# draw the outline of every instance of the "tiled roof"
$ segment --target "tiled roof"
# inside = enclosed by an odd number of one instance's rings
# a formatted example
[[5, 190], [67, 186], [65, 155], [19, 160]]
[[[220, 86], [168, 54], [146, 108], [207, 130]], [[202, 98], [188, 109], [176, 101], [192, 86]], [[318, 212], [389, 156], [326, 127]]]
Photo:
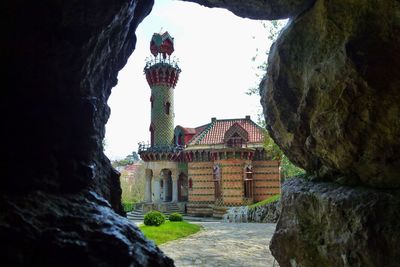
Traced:
[[248, 143], [263, 143], [263, 129], [255, 123], [249, 118], [245, 118], [243, 119], [233, 119], [213, 120], [212, 122], [201, 127], [200, 131], [188, 142], [188, 145], [202, 145], [223, 144], [225, 134], [231, 126], [237, 123], [239, 125], [248, 132]]
[[192, 128], [184, 127], [179, 125], [177, 126], [176, 127], [176, 128], [180, 127], [184, 133], [185, 134], [195, 134], [197, 133], [196, 128]]
[[132, 173], [137, 171], [140, 165], [141, 164], [133, 163], [135, 164], [127, 165], [124, 167], [124, 170]]

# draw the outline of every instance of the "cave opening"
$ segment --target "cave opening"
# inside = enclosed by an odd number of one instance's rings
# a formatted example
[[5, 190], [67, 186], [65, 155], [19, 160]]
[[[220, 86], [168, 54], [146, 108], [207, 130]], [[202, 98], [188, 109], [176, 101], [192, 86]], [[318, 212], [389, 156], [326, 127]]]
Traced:
[[[238, 15], [254, 19], [268, 19], [293, 18], [286, 37], [276, 44], [271, 63], [272, 78], [262, 84], [262, 101], [266, 114], [271, 120], [268, 128], [277, 143], [301, 165], [322, 176], [321, 181], [293, 180], [287, 184], [280, 230], [272, 243], [273, 252], [280, 265], [335, 266], [339, 263], [366, 266], [397, 266], [393, 259], [399, 258], [399, 173], [399, 96], [398, 92], [400, 61], [398, 26], [399, 1], [332, 1], [314, 0], [292, 1], [244, 1], [194, 0], [206, 6], [225, 7]], [[172, 266], [173, 262], [151, 243], [145, 240], [134, 226], [117, 213], [122, 213], [118, 175], [103, 152], [104, 127], [110, 115], [107, 99], [117, 82], [117, 75], [135, 48], [137, 27], [151, 11], [153, 1], [26, 2], [6, 1], [3, 5], [8, 23], [3, 35], [2, 54], [6, 65], [3, 95], [0, 106], [4, 118], [2, 160], [0, 235], [4, 245], [0, 251], [0, 263], [4, 266]], [[335, 251], [326, 254], [326, 245]], [[373, 73], [385, 73], [377, 78]], [[271, 90], [265, 92], [266, 82]]]

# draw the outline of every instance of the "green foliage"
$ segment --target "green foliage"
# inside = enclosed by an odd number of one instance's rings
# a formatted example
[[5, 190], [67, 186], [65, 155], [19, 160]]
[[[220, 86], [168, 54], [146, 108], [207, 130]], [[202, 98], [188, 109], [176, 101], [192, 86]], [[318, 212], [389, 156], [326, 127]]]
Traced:
[[282, 173], [281, 174], [284, 180], [285, 179], [292, 177], [301, 175], [305, 175], [305, 170], [295, 165], [288, 159], [286, 155], [283, 154], [281, 161], [281, 169]]
[[169, 241], [174, 240], [188, 236], [193, 234], [197, 232], [201, 229], [201, 226], [194, 224], [189, 223], [185, 221], [177, 222], [170, 222], [168, 221], [163, 224], [157, 227], [153, 226], [140, 225], [139, 228], [147, 238], [154, 241], [158, 245], [162, 244]]
[[279, 147], [270, 136], [266, 130], [264, 132], [264, 147], [267, 153], [273, 157], [271, 158], [275, 160], [279, 160], [282, 158], [283, 154]]
[[255, 203], [251, 205], [249, 205], [249, 208], [252, 209], [257, 208], [255, 207], [263, 206], [269, 203], [276, 202], [274, 201], [279, 201], [281, 196], [282, 195], [278, 194], [276, 195], [275, 195], [259, 202]]
[[122, 191], [121, 197], [123, 202], [131, 202], [135, 203], [138, 202], [143, 201], [144, 197], [145, 186], [146, 180], [145, 182], [144, 166], [142, 163], [137, 169], [135, 173], [131, 173], [125, 170], [121, 170], [120, 183]]
[[114, 168], [124, 166], [130, 165], [139, 161], [140, 160], [138, 155], [135, 151], [128, 155], [123, 159], [119, 160], [116, 160], [112, 161], [112, 165]]
[[159, 226], [165, 222], [165, 217], [161, 212], [157, 211], [154, 210], [147, 213], [144, 217], [144, 224], [148, 226]]
[[[248, 89], [245, 93], [250, 96], [255, 94], [259, 95], [259, 85], [266, 73], [268, 65], [268, 63], [266, 59], [268, 56], [270, 51], [268, 49], [263, 52], [260, 53], [257, 48], [256, 52], [256, 56], [252, 57], [252, 61], [256, 62], [256, 60], [260, 57], [265, 58], [256, 68], [256, 76], [258, 80], [257, 84], [253, 87]], [[262, 26], [267, 30], [267, 40], [274, 42], [277, 38], [280, 33], [286, 22], [281, 20], [274, 20], [270, 21], [261, 21]]]
[[129, 212], [134, 210], [135, 206], [135, 202], [122, 202], [122, 205], [125, 212]]
[[176, 222], [177, 221], [182, 221], [183, 219], [182, 215], [178, 213], [173, 213], [169, 215], [169, 220], [172, 221]]

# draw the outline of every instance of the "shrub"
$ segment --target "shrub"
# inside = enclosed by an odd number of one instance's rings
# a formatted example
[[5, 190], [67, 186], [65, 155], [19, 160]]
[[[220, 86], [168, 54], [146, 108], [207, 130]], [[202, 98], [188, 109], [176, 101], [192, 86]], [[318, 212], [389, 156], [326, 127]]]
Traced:
[[163, 214], [161, 212], [157, 211], [149, 211], [144, 217], [144, 224], [148, 226], [158, 226], [165, 222], [165, 218]]
[[172, 221], [182, 221], [183, 219], [182, 215], [178, 213], [173, 213], [169, 215], [169, 220]]
[[135, 202], [122, 202], [123, 209], [125, 212], [129, 212], [134, 210], [135, 206]]

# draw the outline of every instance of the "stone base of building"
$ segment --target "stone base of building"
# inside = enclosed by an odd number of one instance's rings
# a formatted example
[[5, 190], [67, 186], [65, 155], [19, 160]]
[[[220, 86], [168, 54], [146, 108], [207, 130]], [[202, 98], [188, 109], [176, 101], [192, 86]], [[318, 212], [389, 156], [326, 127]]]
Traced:
[[187, 203], [186, 208], [187, 206], [187, 214], [191, 216], [206, 217], [212, 217], [213, 215], [213, 209], [214, 205], [212, 204], [205, 204], [201, 203], [199, 204], [191, 203]]
[[222, 219], [225, 214], [227, 213], [228, 207], [220, 206], [214, 206], [213, 209], [213, 217]]

